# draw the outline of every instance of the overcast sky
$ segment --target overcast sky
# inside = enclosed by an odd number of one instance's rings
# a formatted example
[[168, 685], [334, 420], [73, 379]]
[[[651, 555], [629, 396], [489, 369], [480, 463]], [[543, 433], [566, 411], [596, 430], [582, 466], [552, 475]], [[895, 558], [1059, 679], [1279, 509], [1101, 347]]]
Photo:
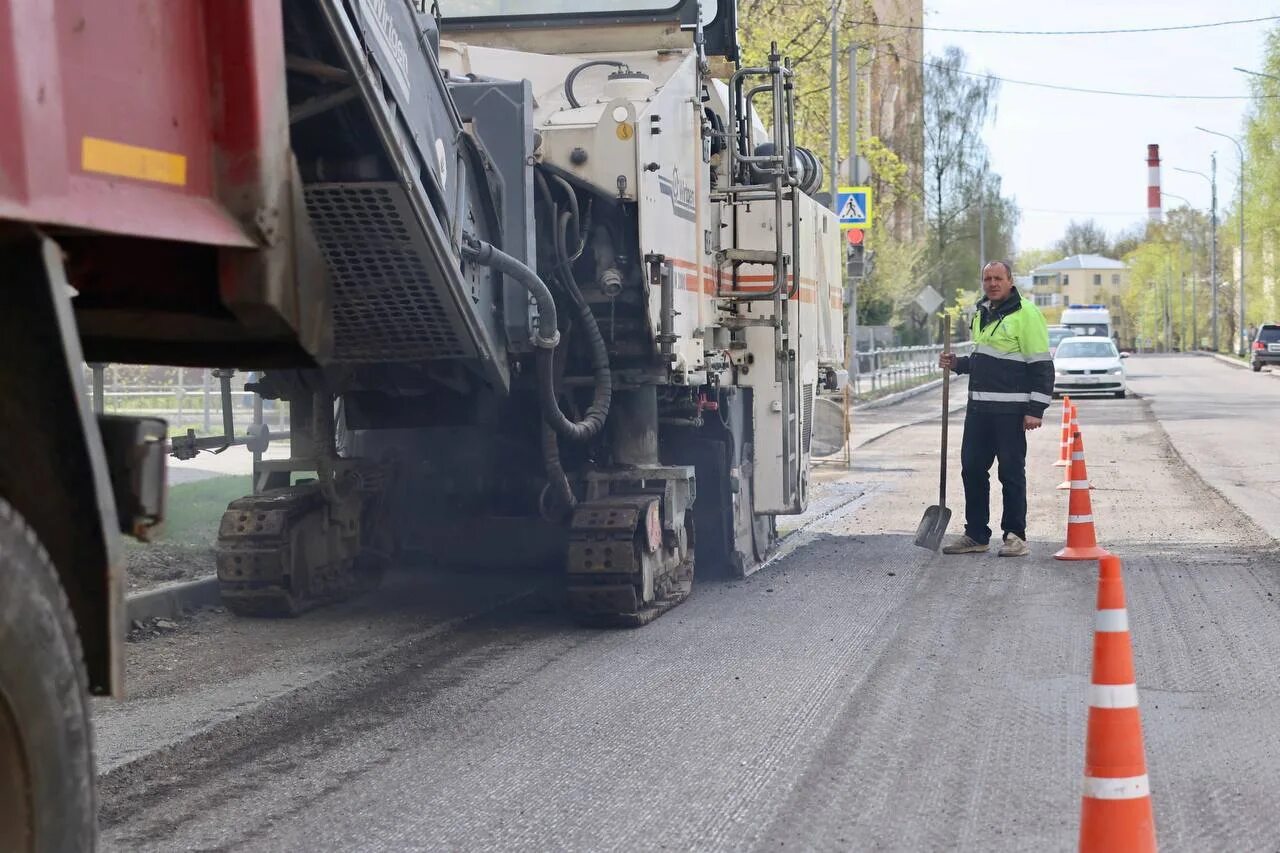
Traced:
[[[1000, 88], [995, 120], [985, 133], [995, 169], [1023, 211], [1018, 233], [1020, 249], [1051, 245], [1071, 219], [1094, 218], [1112, 233], [1145, 217], [1147, 176], [1145, 160], [1147, 143], [1160, 144], [1164, 189], [1186, 197], [1196, 206], [1208, 209], [1211, 189], [1205, 179], [1172, 171], [1173, 165], [1208, 173], [1210, 152], [1218, 151], [1219, 209], [1235, 195], [1238, 156], [1231, 142], [1194, 130], [1197, 125], [1239, 137], [1249, 100], [1200, 101], [1135, 98], [1070, 93], [1005, 83]], [[1008, 78], [1089, 88], [1170, 94], [1249, 95], [1248, 78], [1231, 67], [1259, 68], [1265, 34], [1278, 21], [1179, 32], [1076, 36], [1019, 36], [925, 32], [926, 53], [939, 53], [948, 45], [960, 46], [969, 56], [969, 69]], [[1186, 0], [1058, 0], [925, 0], [926, 26], [1014, 30], [1069, 30], [1187, 25], [1280, 14], [1276, 0], [1217, 0], [1213, 4]], [[1165, 208], [1181, 204], [1166, 198]]]

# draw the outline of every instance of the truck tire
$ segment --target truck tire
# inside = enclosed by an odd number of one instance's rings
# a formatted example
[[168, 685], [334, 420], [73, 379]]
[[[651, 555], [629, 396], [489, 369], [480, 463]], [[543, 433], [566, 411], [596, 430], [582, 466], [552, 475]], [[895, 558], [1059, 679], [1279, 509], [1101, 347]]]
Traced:
[[31, 529], [9, 503], [0, 498], [0, 851], [90, 851], [95, 848], [96, 826], [95, 777], [85, 671], [81, 647], [63, 589], [45, 551]]

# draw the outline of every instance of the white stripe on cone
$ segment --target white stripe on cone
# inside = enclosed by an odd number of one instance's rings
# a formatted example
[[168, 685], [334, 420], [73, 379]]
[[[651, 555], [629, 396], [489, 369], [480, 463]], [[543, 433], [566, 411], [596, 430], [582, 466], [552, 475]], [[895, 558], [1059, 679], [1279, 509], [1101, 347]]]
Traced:
[[1127, 615], [1127, 609], [1122, 608], [1114, 609], [1100, 609], [1096, 611], [1095, 624], [1095, 632], [1122, 632], [1130, 630]]
[[1071, 489], [1081, 489], [1085, 490], [1089, 489], [1089, 480], [1071, 480]]
[[1088, 706], [1095, 708], [1107, 708], [1111, 709], [1132, 708], [1138, 707], [1138, 696], [1136, 684], [1108, 685], [1090, 684], [1088, 694]]
[[1092, 514], [1088, 514], [1084, 515], [1069, 515], [1068, 520], [1070, 524], [1085, 523], [1092, 523], [1094, 519]]
[[1149, 778], [1146, 773], [1140, 776], [1108, 778], [1102, 777], [1085, 777], [1084, 796], [1090, 798], [1108, 800], [1137, 799], [1150, 796]]

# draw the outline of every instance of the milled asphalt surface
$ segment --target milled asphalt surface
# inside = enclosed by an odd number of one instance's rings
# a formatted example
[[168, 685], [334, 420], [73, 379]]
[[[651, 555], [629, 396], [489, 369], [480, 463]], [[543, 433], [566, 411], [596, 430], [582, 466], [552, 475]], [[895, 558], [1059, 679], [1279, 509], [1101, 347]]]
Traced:
[[[788, 539], [779, 558], [744, 582], [699, 584], [691, 601], [642, 631], [595, 631], [570, 626], [546, 589], [555, 577], [405, 574], [371, 597], [286, 622], [253, 622], [207, 613], [173, 635], [129, 646], [130, 701], [98, 704], [104, 842], [118, 850], [639, 850], [682, 849], [1067, 850], [1076, 847], [1096, 568], [1049, 558], [1062, 543], [1067, 493], [1058, 491], [1056, 405], [1045, 428], [1030, 437], [1032, 558], [936, 557], [909, 544], [923, 508], [936, 500], [938, 422], [903, 427], [859, 447], [844, 500]], [[1280, 570], [1275, 541], [1183, 465], [1141, 399], [1080, 402], [1099, 540], [1123, 556], [1159, 839], [1164, 850], [1273, 849], [1275, 791], [1280, 789]], [[950, 473], [959, 528], [958, 416]]]

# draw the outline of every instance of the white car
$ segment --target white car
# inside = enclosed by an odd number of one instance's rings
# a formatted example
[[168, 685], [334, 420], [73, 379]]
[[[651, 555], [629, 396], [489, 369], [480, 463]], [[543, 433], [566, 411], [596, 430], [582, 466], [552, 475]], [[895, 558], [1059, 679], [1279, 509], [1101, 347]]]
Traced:
[[1127, 393], [1125, 368], [1122, 360], [1128, 354], [1120, 354], [1111, 338], [1091, 336], [1077, 336], [1064, 339], [1058, 344], [1054, 357], [1055, 380], [1054, 385], [1054, 395], [1110, 394], [1123, 399]]

